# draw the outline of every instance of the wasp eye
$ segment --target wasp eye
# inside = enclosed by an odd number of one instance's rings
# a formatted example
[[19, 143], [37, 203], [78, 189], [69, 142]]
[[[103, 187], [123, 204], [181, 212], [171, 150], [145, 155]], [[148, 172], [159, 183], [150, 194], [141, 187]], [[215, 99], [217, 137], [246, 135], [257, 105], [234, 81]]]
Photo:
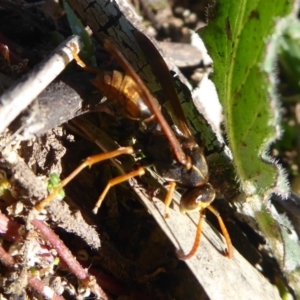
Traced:
[[188, 212], [199, 211], [204, 208], [208, 207], [214, 199], [215, 197], [215, 192], [212, 186], [208, 183], [205, 184], [192, 190], [189, 190], [183, 194], [180, 204], [180, 211], [184, 213], [184, 212]]

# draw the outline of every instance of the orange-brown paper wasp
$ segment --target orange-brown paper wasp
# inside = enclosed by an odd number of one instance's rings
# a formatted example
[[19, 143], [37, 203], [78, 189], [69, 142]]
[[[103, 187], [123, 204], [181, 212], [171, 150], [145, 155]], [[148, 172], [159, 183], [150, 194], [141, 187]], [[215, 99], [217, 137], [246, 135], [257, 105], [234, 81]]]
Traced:
[[[165, 202], [166, 218], [176, 185], [186, 189], [180, 200], [180, 212], [187, 212], [199, 211], [200, 213], [194, 245], [189, 253], [185, 255], [180, 255], [180, 259], [187, 260], [195, 254], [199, 246], [205, 209], [209, 209], [217, 218], [222, 232], [227, 244], [227, 250], [226, 254], [230, 259], [232, 255], [232, 246], [230, 238], [222, 219], [217, 211], [210, 205], [215, 197], [215, 190], [208, 181], [208, 167], [202, 150], [192, 137], [181, 108], [175, 108], [175, 112], [180, 123], [178, 132], [173, 131], [165, 119], [156, 100], [151, 94], [141, 79], [121, 53], [106, 40], [104, 44], [107, 51], [111, 53], [125, 72], [125, 74], [118, 71], [106, 72], [86, 66], [73, 50], [74, 58], [82, 68], [97, 75], [92, 82], [112, 103], [124, 117], [140, 121], [143, 126], [143, 133], [146, 138], [146, 145], [140, 149], [153, 166], [159, 175], [169, 183], [169, 187]], [[133, 154], [136, 150], [133, 146], [128, 146], [109, 152], [96, 155], [89, 157], [68, 176], [61, 183], [46, 199], [37, 204], [36, 208], [41, 209], [51, 201], [59, 191], [83, 169], [104, 160], [113, 158], [123, 154]], [[153, 53], [156, 64], [162, 65], [168, 74], [170, 84], [166, 93], [167, 97], [177, 98], [177, 94], [167, 67], [163, 59], [153, 44], [141, 32], [135, 37], [150, 48]], [[145, 174], [145, 169], [141, 164], [137, 169], [110, 180], [98, 200], [93, 210], [96, 214], [109, 189], [113, 186], [136, 176], [141, 176]], [[178, 101], [175, 105], [180, 105], [178, 100], [170, 98], [171, 102]]]

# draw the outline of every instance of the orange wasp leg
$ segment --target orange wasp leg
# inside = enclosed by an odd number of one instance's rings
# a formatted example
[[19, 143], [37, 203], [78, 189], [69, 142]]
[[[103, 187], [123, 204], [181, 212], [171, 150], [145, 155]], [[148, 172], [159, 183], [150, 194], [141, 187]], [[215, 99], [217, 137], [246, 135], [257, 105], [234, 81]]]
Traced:
[[176, 185], [176, 182], [170, 182], [168, 186], [168, 191], [164, 202], [165, 206], [165, 218], [169, 218], [169, 207], [172, 201], [172, 200]]
[[97, 74], [101, 74], [103, 73], [99, 70], [95, 68], [87, 66], [82, 60], [77, 53], [79, 51], [75, 51], [77, 50], [77, 46], [73, 43], [70, 44], [72, 53], [74, 59], [81, 68], [86, 71], [92, 73]]
[[119, 156], [123, 154], [133, 154], [134, 152], [133, 148], [131, 147], [123, 147], [110, 152], [98, 154], [93, 156], [91, 156], [85, 159], [83, 163], [78, 166], [72, 173], [61, 182], [59, 186], [56, 187], [52, 193], [48, 195], [48, 197], [43, 200], [36, 205], [35, 207], [37, 210], [41, 210], [50, 203], [60, 190], [64, 187], [78, 174], [86, 167], [90, 167], [95, 164], [105, 160], [113, 158]]
[[207, 208], [215, 215], [218, 220], [219, 224], [220, 227], [223, 235], [226, 241], [227, 246], [227, 250], [226, 255], [228, 258], [232, 258], [233, 254], [232, 243], [230, 237], [230, 236], [224, 223], [221, 217], [219, 212], [212, 206], [208, 206]]
[[109, 181], [106, 186], [106, 187], [100, 196], [93, 210], [93, 213], [97, 213], [99, 208], [108, 192], [109, 192], [110, 188], [121, 183], [130, 179], [137, 176], [141, 176], [145, 174], [145, 170], [143, 167], [139, 167], [138, 169], [126, 174], [124, 174], [110, 180]]
[[[195, 255], [200, 244], [201, 235], [202, 231], [203, 221], [205, 217], [205, 209], [200, 210], [200, 216], [199, 221], [197, 227], [196, 235], [195, 239], [194, 244], [190, 252], [186, 255], [179, 255], [180, 260], [187, 260], [194, 256]], [[231, 240], [229, 234], [223, 221], [219, 213], [214, 207], [208, 205], [207, 209], [208, 209], [215, 215], [218, 220], [222, 233], [226, 241], [227, 247], [227, 251], [226, 255], [228, 258], [232, 258], [233, 254], [233, 252]]]
[[198, 248], [199, 248], [201, 236], [202, 231], [203, 221], [205, 218], [205, 209], [201, 209], [203, 210], [200, 210], [200, 215], [198, 223], [197, 228], [195, 239], [193, 246], [191, 250], [188, 254], [184, 255], [178, 255], [178, 258], [182, 260], [187, 260], [194, 256], [196, 253]]

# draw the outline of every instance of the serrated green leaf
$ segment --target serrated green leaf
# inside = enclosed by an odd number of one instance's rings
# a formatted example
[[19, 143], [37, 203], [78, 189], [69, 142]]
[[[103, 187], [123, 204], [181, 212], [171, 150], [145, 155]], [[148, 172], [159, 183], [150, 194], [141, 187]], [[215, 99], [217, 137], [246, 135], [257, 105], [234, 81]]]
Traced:
[[[266, 201], [273, 192], [286, 197], [289, 191], [285, 173], [281, 167], [269, 156], [268, 151], [271, 144], [280, 134], [279, 118], [280, 112], [276, 87], [277, 80], [275, 64], [279, 47], [283, 45], [282, 35], [296, 17], [296, 10], [292, 11], [293, 1], [276, 0], [271, 6], [264, 1], [219, 1], [214, 12], [214, 19], [209, 21], [208, 27], [201, 31], [201, 36], [214, 62], [214, 73], [213, 80], [216, 86], [224, 111], [226, 131], [229, 143], [233, 156], [233, 161], [239, 182], [254, 213], [255, 218], [268, 242], [274, 255], [287, 276], [292, 275], [288, 279], [290, 283], [299, 282], [299, 277], [296, 271], [299, 265], [300, 247], [298, 237], [294, 234], [293, 227], [285, 216], [278, 214], [273, 206]], [[293, 288], [298, 296], [299, 294], [294, 284]]]
[[[279, 135], [278, 120], [278, 107], [274, 94], [270, 95], [272, 88], [269, 75], [266, 70], [270, 65], [264, 63], [266, 53], [268, 37], [274, 32], [277, 17], [284, 16], [291, 11], [292, 1], [277, 0], [271, 5], [264, 1], [219, 1], [214, 12], [215, 20], [210, 20], [208, 25], [200, 34], [214, 61], [214, 73], [213, 80], [216, 85], [220, 100], [223, 106], [225, 117], [225, 124], [230, 147], [232, 151], [235, 166], [242, 188], [248, 196], [259, 195], [264, 198], [268, 198], [281, 179], [282, 194], [286, 193], [285, 178], [279, 178], [281, 174], [278, 166], [271, 163], [272, 160], [266, 153], [270, 144]], [[274, 59], [271, 63], [271, 71], [274, 71]]]

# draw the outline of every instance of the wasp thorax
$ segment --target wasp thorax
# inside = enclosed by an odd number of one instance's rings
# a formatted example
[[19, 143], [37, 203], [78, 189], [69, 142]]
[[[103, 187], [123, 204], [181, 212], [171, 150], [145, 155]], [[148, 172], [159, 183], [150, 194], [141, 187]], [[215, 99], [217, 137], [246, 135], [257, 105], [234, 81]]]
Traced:
[[209, 206], [214, 199], [215, 197], [215, 192], [211, 184], [207, 183], [200, 186], [191, 190], [187, 190], [182, 196], [180, 204], [180, 211], [184, 213], [189, 212], [198, 211]]

